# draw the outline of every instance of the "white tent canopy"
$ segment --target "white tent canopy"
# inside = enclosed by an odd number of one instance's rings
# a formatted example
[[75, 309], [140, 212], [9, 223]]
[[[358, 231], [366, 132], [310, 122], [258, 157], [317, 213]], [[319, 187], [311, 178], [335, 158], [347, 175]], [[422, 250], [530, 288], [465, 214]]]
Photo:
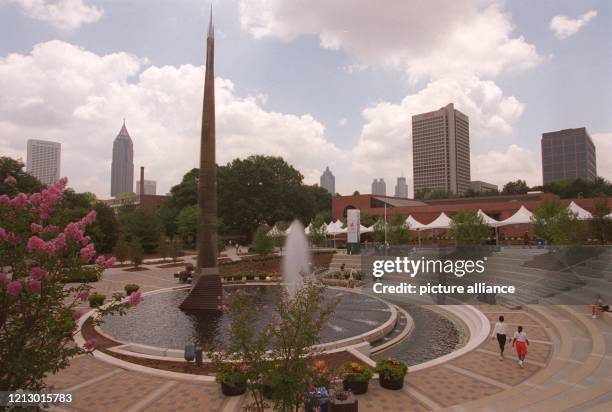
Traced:
[[579, 220], [583, 220], [592, 219], [592, 214], [572, 201], [569, 205], [568, 207], [569, 211], [570, 211], [576, 214]]
[[278, 229], [276, 225], [267, 233], [267, 236], [273, 237], [274, 236], [279, 236], [285, 233], [287, 233]]
[[526, 207], [522, 205], [517, 212], [508, 218], [498, 223], [498, 226], [503, 226], [517, 224], [526, 224], [531, 223], [531, 219], [533, 215]]
[[410, 230], [420, 230], [426, 228], [426, 225], [423, 224], [419, 222], [414, 218], [410, 215], [406, 218], [405, 222], [408, 226]]
[[344, 228], [342, 228], [343, 224], [340, 220], [335, 220], [337, 221], [331, 222], [329, 223], [326, 228], [327, 230], [327, 234], [332, 235], [340, 234], [342, 233], [346, 233], [348, 229]]
[[479, 209], [477, 213], [478, 215], [482, 217], [483, 222], [487, 225], [492, 227], [496, 227], [500, 225], [499, 224], [500, 222], [492, 218], [486, 214], [480, 209]]
[[435, 220], [428, 224], [424, 226], [424, 229], [446, 229], [450, 228], [451, 220], [443, 211]]
[[360, 224], [360, 234], [366, 233], [370, 233], [374, 231], [374, 225], [370, 226], [372, 227], [367, 227], [363, 225]]

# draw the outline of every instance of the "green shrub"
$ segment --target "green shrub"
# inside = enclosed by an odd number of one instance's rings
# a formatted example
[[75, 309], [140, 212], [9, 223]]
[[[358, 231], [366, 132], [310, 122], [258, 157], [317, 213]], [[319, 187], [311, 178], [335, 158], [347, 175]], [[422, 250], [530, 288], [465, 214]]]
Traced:
[[408, 369], [405, 363], [397, 359], [391, 358], [385, 359], [379, 359], [376, 363], [376, 370], [382, 378], [394, 380], [401, 379], [407, 374]]
[[95, 308], [99, 307], [103, 305], [106, 298], [106, 295], [100, 294], [96, 292], [88, 296], [88, 298], [89, 304], [91, 308]]
[[258, 276], [259, 280], [265, 280], [267, 279], [267, 275], [265, 274], [261, 274]]
[[83, 283], [96, 282], [100, 280], [101, 276], [101, 272], [94, 267], [81, 267], [72, 269], [63, 273], [62, 279], [63, 283]]
[[138, 291], [139, 289], [139, 285], [135, 284], [126, 284], [124, 288], [125, 292], [126, 292], [127, 296], [129, 296], [134, 292]]

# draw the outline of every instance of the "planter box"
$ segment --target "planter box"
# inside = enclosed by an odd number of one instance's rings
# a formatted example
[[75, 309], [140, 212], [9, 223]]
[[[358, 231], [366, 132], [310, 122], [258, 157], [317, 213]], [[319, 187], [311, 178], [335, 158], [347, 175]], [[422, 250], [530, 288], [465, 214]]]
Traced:
[[369, 383], [368, 381], [360, 382], [353, 382], [345, 380], [343, 382], [343, 387], [345, 390], [349, 390], [354, 394], [358, 395], [359, 394], [363, 394], [367, 392]]
[[403, 388], [404, 380], [404, 378], [398, 379], [388, 379], [384, 378], [381, 376], [379, 376], [379, 382], [381, 387], [392, 390], [398, 390]]
[[226, 396], [238, 396], [244, 394], [246, 391], [246, 384], [237, 386], [227, 384], [224, 382], [221, 383], [221, 387], [222, 393]]
[[345, 401], [335, 400], [331, 400], [328, 405], [328, 412], [358, 412], [358, 400], [350, 393], [348, 397]]

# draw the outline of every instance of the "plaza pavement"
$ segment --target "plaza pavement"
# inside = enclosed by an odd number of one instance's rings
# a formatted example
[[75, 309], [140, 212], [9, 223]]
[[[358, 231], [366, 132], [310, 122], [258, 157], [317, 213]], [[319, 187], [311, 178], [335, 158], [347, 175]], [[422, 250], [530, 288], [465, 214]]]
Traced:
[[[484, 411], [553, 411], [612, 410], [612, 318], [592, 320], [588, 308], [563, 306], [527, 306], [523, 311], [510, 310], [503, 306], [484, 305], [477, 307], [493, 322], [502, 313], [511, 328], [519, 323], [523, 325], [531, 343], [524, 369], [519, 368], [512, 348], [507, 346], [507, 358], [503, 361], [498, 360], [497, 343], [489, 339], [473, 351], [443, 364], [407, 374], [404, 390], [391, 391], [380, 388], [376, 381], [371, 381], [369, 392], [357, 396], [361, 411], [421, 411], [425, 410]], [[70, 411], [240, 411], [249, 401], [247, 396], [229, 398], [222, 395], [217, 383], [194, 383], [162, 378], [120, 368], [83, 354], [73, 359], [69, 367], [48, 378], [46, 383], [54, 385], [55, 389], [73, 393], [75, 401], [71, 406], [52, 409]], [[102, 280], [95, 284], [95, 289], [109, 295], [115, 291], [121, 291], [126, 283], [138, 283], [144, 292], [177, 285], [172, 275], [178, 268], [159, 269], [145, 264], [150, 270], [138, 272], [128, 272], [119, 268], [107, 269]]]

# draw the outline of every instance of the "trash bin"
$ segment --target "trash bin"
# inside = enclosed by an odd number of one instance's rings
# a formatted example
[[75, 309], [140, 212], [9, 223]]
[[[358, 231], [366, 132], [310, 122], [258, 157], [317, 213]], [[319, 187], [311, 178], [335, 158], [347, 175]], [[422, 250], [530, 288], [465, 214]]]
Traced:
[[542, 249], [544, 247], [545, 241], [542, 239], [536, 239], [536, 245], [538, 249]]
[[195, 354], [195, 346], [193, 343], [189, 343], [185, 345], [184, 352], [184, 357], [186, 361], [190, 362], [194, 360]]

